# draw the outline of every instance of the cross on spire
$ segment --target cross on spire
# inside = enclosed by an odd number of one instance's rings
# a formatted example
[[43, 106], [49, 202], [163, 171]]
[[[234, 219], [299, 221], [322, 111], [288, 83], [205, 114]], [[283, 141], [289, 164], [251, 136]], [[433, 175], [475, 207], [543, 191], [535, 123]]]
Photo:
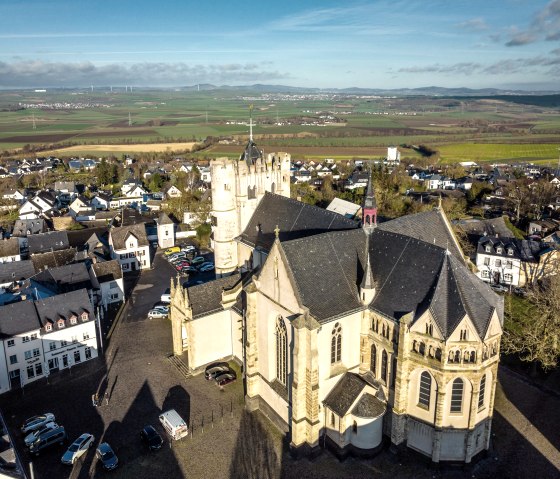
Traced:
[[279, 239], [279, 236], [280, 230], [277, 224], [276, 227], [274, 230], [276, 239]]

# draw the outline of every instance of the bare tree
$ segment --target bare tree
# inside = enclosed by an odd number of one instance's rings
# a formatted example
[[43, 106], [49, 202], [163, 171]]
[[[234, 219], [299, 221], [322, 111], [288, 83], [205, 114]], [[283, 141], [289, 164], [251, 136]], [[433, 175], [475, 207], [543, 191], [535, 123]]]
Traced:
[[511, 296], [506, 299], [506, 326], [502, 340], [502, 348], [504, 352], [518, 354], [521, 360], [535, 364], [540, 363], [544, 370], [556, 368], [560, 354], [560, 345], [558, 339], [560, 332], [560, 276], [558, 272], [558, 259], [556, 255], [555, 264], [551, 263], [551, 267], [555, 268], [555, 272], [537, 283], [533, 284], [527, 297], [526, 308], [519, 308], [518, 301], [514, 302]]

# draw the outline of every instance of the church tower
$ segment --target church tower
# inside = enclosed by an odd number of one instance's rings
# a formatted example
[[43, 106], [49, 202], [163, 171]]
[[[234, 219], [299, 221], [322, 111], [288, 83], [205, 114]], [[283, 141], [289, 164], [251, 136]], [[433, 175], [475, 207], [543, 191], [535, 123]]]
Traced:
[[370, 175], [369, 179], [366, 193], [364, 203], [362, 210], [362, 222], [363, 226], [371, 228], [377, 226], [377, 206], [373, 186], [373, 181], [371, 176], [371, 172], [372, 171], [368, 170]]
[[290, 197], [290, 179], [291, 157], [286, 153], [274, 153], [266, 155], [256, 144], [253, 139], [252, 113], [249, 124], [250, 129], [249, 140], [245, 148], [238, 159], [219, 158], [211, 161], [212, 189], [212, 213], [213, 245], [215, 256], [216, 275], [221, 276], [231, 274], [239, 265], [237, 245], [234, 239], [243, 232], [261, 200], [267, 192]]

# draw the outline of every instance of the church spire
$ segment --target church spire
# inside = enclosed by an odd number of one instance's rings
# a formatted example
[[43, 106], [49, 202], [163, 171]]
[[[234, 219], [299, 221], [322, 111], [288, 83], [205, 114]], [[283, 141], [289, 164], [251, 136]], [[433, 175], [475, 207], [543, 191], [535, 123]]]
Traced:
[[365, 228], [374, 228], [377, 224], [377, 205], [373, 185], [373, 181], [370, 168], [368, 169], [369, 177], [367, 189], [362, 210], [362, 223]]
[[369, 248], [370, 244], [370, 237], [371, 236], [367, 235], [366, 240], [366, 262], [362, 279], [360, 286], [360, 299], [363, 305], [367, 305], [371, 303], [375, 296], [376, 291], [376, 287], [372, 269], [371, 264], [370, 252]]

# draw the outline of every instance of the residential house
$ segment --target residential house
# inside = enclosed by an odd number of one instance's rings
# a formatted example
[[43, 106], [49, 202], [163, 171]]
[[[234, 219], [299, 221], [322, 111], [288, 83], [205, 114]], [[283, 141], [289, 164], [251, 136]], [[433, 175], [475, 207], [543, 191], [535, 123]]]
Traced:
[[111, 194], [104, 192], [100, 192], [94, 197], [93, 197], [90, 203], [93, 208], [100, 210], [105, 210], [109, 209], [112, 198], [113, 198]]
[[135, 185], [127, 191], [124, 195], [128, 198], [140, 198], [140, 202], [141, 201], [143, 196], [148, 194], [148, 191], [140, 185]]
[[66, 249], [49, 251], [49, 252], [31, 254], [30, 258], [36, 271], [38, 272], [49, 268], [53, 268], [73, 263], [75, 261], [77, 253], [77, 249], [72, 247]]
[[334, 198], [331, 202], [326, 209], [351, 219], [360, 218], [361, 216], [361, 206], [351, 202], [338, 198]]
[[19, 203], [24, 203], [27, 198], [27, 191], [24, 189], [17, 189], [13, 190], [9, 190], [5, 192], [2, 196], [3, 200], [4, 199], [15, 201]]
[[9, 238], [7, 239], [0, 240], [0, 263], [4, 263], [11, 262], [21, 261], [21, 256], [20, 243], [18, 238]]
[[46, 216], [51, 216], [57, 207], [57, 201], [55, 196], [50, 191], [39, 191], [33, 198], [26, 201], [19, 209], [19, 219], [35, 219]]
[[310, 181], [311, 181], [312, 177], [311, 173], [309, 171], [300, 169], [300, 170], [294, 172], [293, 176], [295, 179], [297, 184], [298, 183], [306, 183]]
[[130, 179], [125, 180], [122, 185], [121, 188], [121, 194], [124, 196], [128, 196], [128, 193], [132, 190], [138, 186], [142, 187], [142, 183], [140, 181], [133, 178], [128, 178]]
[[98, 304], [102, 304], [105, 308], [110, 304], [124, 301], [124, 289], [123, 274], [119, 260], [112, 260], [110, 261], [94, 263], [89, 270], [90, 278], [93, 285], [96, 288], [98, 296]]
[[175, 245], [175, 224], [166, 213], [162, 212], [159, 217], [157, 221], [157, 230], [158, 244], [160, 248], [167, 248], [171, 247]]
[[78, 191], [76, 185], [74, 181], [56, 181], [53, 188], [57, 195], [59, 202], [63, 204], [70, 204], [78, 195]]
[[44, 219], [19, 219], [15, 221], [12, 233], [12, 236], [17, 237], [25, 238], [30, 235], [43, 233], [47, 231], [47, 225]]
[[182, 193], [180, 189], [174, 185], [172, 185], [164, 191], [165, 196], [169, 198], [178, 198], [182, 197]]
[[144, 223], [129, 225], [115, 228], [110, 231], [109, 238], [109, 243], [112, 259], [118, 259], [124, 273], [126, 272], [151, 268], [150, 248]]
[[551, 266], [549, 252], [545, 250], [539, 242], [510, 238], [482, 237], [479, 241], [476, 256], [476, 266], [478, 270], [477, 274], [483, 281], [494, 284], [503, 284], [516, 287], [522, 287], [544, 276]]
[[69, 215], [76, 219], [78, 217], [83, 216], [85, 213], [93, 211], [89, 201], [86, 197], [80, 195], [75, 197], [75, 198], [72, 202], [69, 207]]
[[529, 235], [537, 235], [544, 236], [548, 235], [557, 230], [559, 225], [556, 221], [552, 220], [534, 220], [529, 223]]
[[0, 393], [16, 389], [60, 370], [69, 368], [97, 357], [97, 333], [94, 309], [86, 290], [80, 290], [39, 300], [26, 300], [6, 305], [0, 307], [0, 356], [4, 356], [0, 362]]
[[201, 181], [206, 184], [210, 184], [212, 179], [210, 167], [199, 167], [200, 177]]
[[31, 260], [22, 260], [17, 262], [0, 262], [0, 290], [21, 282], [29, 278], [36, 273]]

